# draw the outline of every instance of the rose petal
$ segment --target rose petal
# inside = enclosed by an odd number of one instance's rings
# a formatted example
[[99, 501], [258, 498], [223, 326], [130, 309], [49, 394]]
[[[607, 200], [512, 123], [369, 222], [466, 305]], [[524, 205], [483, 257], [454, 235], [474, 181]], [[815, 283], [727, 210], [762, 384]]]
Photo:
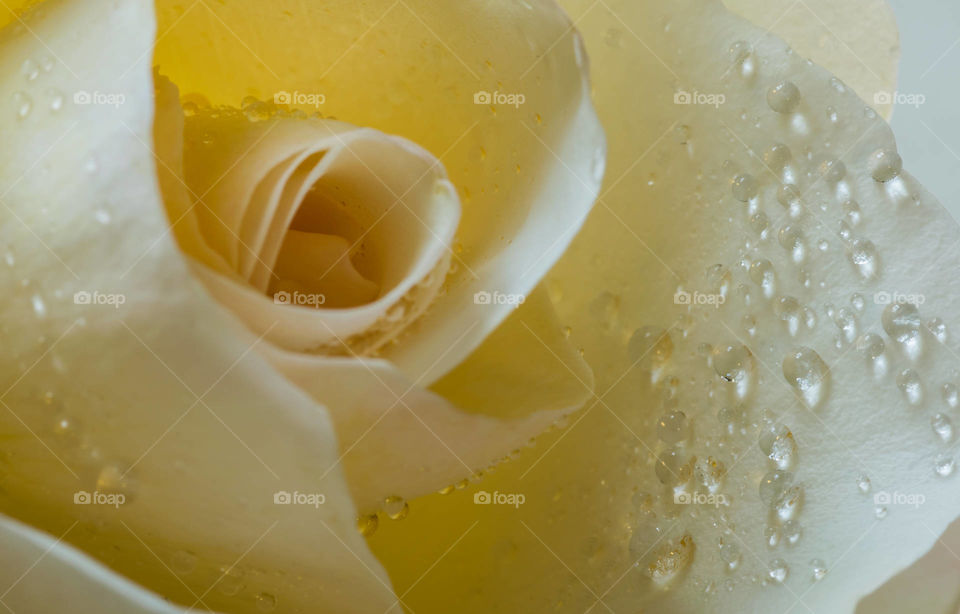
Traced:
[[[9, 274], [3, 277], [0, 430], [4, 440], [3, 511], [57, 536], [125, 576], [182, 605], [229, 611], [252, 611], [275, 600], [283, 610], [310, 611], [321, 603], [335, 612], [383, 611], [394, 600], [389, 581], [356, 530], [356, 511], [337, 463], [337, 443], [326, 411], [272, 370], [253, 350], [258, 342], [203, 290], [169, 233], [151, 149], [154, 87], [150, 71], [155, 16], [150, 2], [47, 2], [4, 31], [0, 43], [0, 100], [33, 101], [0, 114], [4, 145], [0, 153], [1, 226]], [[283, 505], [284, 492], [326, 496], [322, 505]], [[28, 594], [20, 602], [31, 612], [43, 608]], [[168, 155], [161, 139], [157, 153]]]
[[[476, 305], [472, 296], [479, 291], [526, 295], [561, 254], [582, 223], [596, 195], [603, 172], [604, 139], [589, 102], [585, 53], [567, 18], [550, 2], [460, 4], [452, 2], [380, 0], [358, 7], [336, 3], [283, 0], [266, 7], [255, 1], [187, 6], [171, 1], [159, 2], [160, 23], [165, 35], [158, 41], [157, 62], [185, 94], [198, 94], [214, 104], [238, 105], [248, 94], [267, 100], [295, 95], [314, 96], [301, 108], [404, 137], [425, 147], [440, 159], [460, 193], [463, 209], [454, 262], [460, 272], [448, 280], [446, 291], [414, 331], [384, 354], [410, 379], [431, 383], [460, 363], [512, 311], [509, 304]], [[475, 104], [475, 93], [523, 94], [510, 104]], [[469, 328], [469, 333], [449, 352], [448, 342]]]
[[260, 348], [265, 357], [281, 372], [330, 409], [343, 452], [341, 457], [354, 498], [360, 510], [378, 510], [387, 496], [411, 498], [449, 486], [468, 476], [477, 475], [516, 451], [567, 414], [581, 407], [592, 391], [592, 374], [562, 335], [545, 292], [537, 291], [463, 363], [433, 386], [432, 392], [421, 388], [419, 381], [411, 381], [387, 361], [356, 356], [341, 358], [306, 355]]
[[[613, 129], [607, 189], [591, 219], [551, 276], [561, 320], [570, 324], [597, 376], [599, 403], [566, 431], [543, 440], [478, 487], [484, 491], [525, 495], [522, 507], [476, 506], [473, 491], [424, 499], [402, 531], [383, 531], [372, 543], [413, 610], [440, 610], [444, 603], [465, 603], [467, 612], [571, 610], [722, 612], [852, 611], [858, 600], [928, 549], [960, 510], [946, 422], [955, 418], [940, 392], [945, 383], [955, 386], [957, 268], [960, 264], [960, 232], [948, 213], [904, 171], [894, 178], [894, 141], [887, 125], [853, 93], [822, 69], [805, 63], [776, 39], [723, 11], [718, 2], [640, 3], [624, 1], [591, 8], [591, 2], [570, 3], [572, 16], [586, 33], [601, 117]], [[805, 494], [781, 499], [778, 513], [761, 496], [760, 481], [775, 465], [767, 451], [786, 464]], [[894, 293], [923, 295], [919, 325], [909, 317], [883, 323], [884, 301]], [[663, 482], [689, 479], [688, 495], [723, 494], [729, 504], [685, 505]], [[805, 193], [798, 220], [776, 199], [782, 180], [793, 178]], [[437, 556], [471, 529], [420, 582], [409, 560]], [[792, 545], [782, 524], [798, 501], [799, 540]], [[874, 340], [856, 345], [864, 333], [879, 335], [886, 362], [868, 359]], [[775, 451], [761, 429], [768, 424], [790, 428]], [[686, 436], [679, 463], [667, 463], [668, 441]], [[763, 156], [778, 141], [787, 145], [793, 156], [784, 168], [778, 152]], [[788, 87], [767, 93], [786, 79], [801, 93], [794, 113]], [[817, 351], [824, 366], [803, 353], [793, 359], [798, 345]], [[766, 526], [778, 527], [780, 542], [769, 548]], [[723, 353], [724, 348], [746, 343], [752, 353]], [[922, 339], [923, 357], [911, 363], [915, 339]], [[681, 410], [692, 424], [687, 432], [672, 410]], [[939, 343], [938, 315], [951, 333]], [[609, 45], [611, 30], [620, 30], [622, 45]], [[797, 312], [787, 295], [811, 310]], [[911, 367], [921, 379], [923, 394], [915, 386]], [[776, 273], [771, 287], [764, 258]], [[789, 226], [803, 230], [803, 246]], [[702, 462], [684, 466], [688, 453]], [[824, 397], [813, 411], [804, 405]]]
[[830, 0], [806, 0], [799, 2], [792, 0], [723, 0], [728, 9], [783, 38], [798, 54], [824, 67], [840, 79], [885, 118], [889, 120], [893, 110], [892, 95], [896, 92], [897, 72], [900, 50], [898, 29], [892, 7], [884, 0], [858, 0], [854, 2], [834, 2]]

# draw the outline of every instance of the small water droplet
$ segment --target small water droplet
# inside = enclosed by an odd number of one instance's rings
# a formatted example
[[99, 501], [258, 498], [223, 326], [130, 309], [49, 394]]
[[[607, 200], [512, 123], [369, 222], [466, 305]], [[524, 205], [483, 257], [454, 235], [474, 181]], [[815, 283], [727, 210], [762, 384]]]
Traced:
[[690, 435], [690, 426], [686, 416], [682, 411], [675, 411], [664, 414], [657, 423], [657, 433], [659, 438], [666, 443], [672, 444], [687, 440]]
[[360, 534], [365, 537], [369, 537], [375, 533], [379, 525], [378, 515], [374, 513], [360, 516], [357, 520], [357, 529]]
[[655, 552], [653, 559], [647, 566], [647, 574], [657, 584], [663, 586], [669, 584], [690, 566], [695, 552], [695, 544], [693, 538], [689, 535], [684, 535], [678, 540], [672, 540]]
[[868, 240], [857, 239], [853, 241], [849, 249], [848, 254], [849, 259], [863, 280], [874, 280], [879, 274], [879, 258], [877, 250], [874, 244]]
[[778, 558], [771, 561], [769, 568], [769, 577], [776, 582], [781, 583], [785, 581], [788, 577], [789, 569], [785, 561]]
[[934, 467], [936, 474], [941, 477], [948, 477], [953, 474], [955, 467], [955, 462], [953, 458], [945, 453], [937, 456]]
[[258, 610], [262, 612], [270, 612], [274, 610], [277, 604], [277, 600], [274, 595], [267, 593], [259, 593], [256, 598], [256, 605]]
[[741, 400], [747, 397], [752, 390], [755, 367], [755, 359], [748, 347], [741, 345], [728, 345], [715, 348], [712, 354], [712, 361], [715, 372], [724, 381], [733, 385], [733, 390], [736, 397]]
[[795, 389], [806, 406], [811, 409], [816, 409], [826, 398], [829, 386], [829, 369], [818, 354], [809, 347], [798, 347], [784, 358], [782, 369], [784, 376], [789, 384]]
[[226, 596], [235, 596], [244, 588], [243, 577], [243, 571], [239, 568], [232, 566], [220, 568], [221, 574], [217, 586], [218, 590]]
[[773, 266], [769, 260], [764, 259], [760, 259], [753, 262], [750, 267], [749, 274], [752, 281], [761, 287], [764, 295], [767, 299], [772, 298], [775, 292], [776, 286], [775, 272]]
[[923, 400], [923, 386], [919, 374], [913, 369], [908, 368], [902, 371], [898, 374], [896, 382], [904, 397], [910, 405], [917, 406], [921, 404]]
[[935, 433], [943, 443], [948, 443], [953, 439], [954, 433], [952, 422], [949, 417], [941, 413], [937, 413], [931, 420], [931, 425]]
[[936, 339], [941, 343], [946, 343], [948, 338], [947, 331], [947, 327], [945, 323], [941, 318], [937, 317], [927, 322], [927, 328]]
[[771, 471], [764, 475], [759, 484], [758, 489], [759, 495], [762, 501], [768, 505], [772, 505], [786, 490], [792, 482], [793, 478], [792, 472], [784, 471]]
[[960, 391], [956, 385], [951, 383], [947, 383], [942, 386], [942, 397], [945, 403], [952, 409], [957, 408], [960, 403]]
[[747, 202], [757, 194], [759, 186], [757, 180], [751, 175], [747, 173], [735, 175], [731, 182], [731, 192], [734, 198], [742, 202]]
[[383, 509], [388, 518], [395, 520], [400, 520], [406, 517], [409, 511], [409, 507], [407, 503], [402, 497], [396, 496], [389, 496], [384, 499]]
[[857, 486], [861, 493], [866, 494], [870, 493], [871, 487], [871, 480], [866, 475], [860, 474], [857, 478]]
[[792, 433], [786, 426], [768, 429], [761, 434], [758, 441], [761, 451], [781, 470], [789, 470], [795, 465], [797, 454], [797, 445]]
[[876, 506], [874, 510], [874, 514], [877, 519], [884, 519], [887, 515], [888, 511], [885, 506]]
[[172, 570], [176, 573], [182, 575], [190, 574], [196, 569], [198, 561], [197, 555], [191, 552], [184, 550], [178, 550], [172, 554], [170, 562]]
[[801, 99], [800, 91], [794, 83], [790, 81], [784, 81], [775, 85], [768, 90], [766, 97], [768, 104], [775, 112], [784, 114], [793, 112], [799, 104]]
[[820, 171], [825, 181], [832, 183], [838, 182], [844, 178], [846, 174], [846, 168], [844, 163], [838, 159], [834, 159], [823, 162], [820, 167]]
[[32, 99], [25, 92], [19, 91], [14, 93], [13, 98], [18, 120], [22, 120], [28, 117], [32, 109]]
[[813, 581], [818, 581], [824, 578], [828, 571], [825, 563], [820, 559], [813, 559], [810, 563]]
[[718, 545], [720, 558], [724, 561], [728, 570], [733, 571], [738, 568], [742, 559], [742, 555], [741, 550], [737, 544], [721, 536], [718, 539]]
[[784, 537], [787, 541], [787, 546], [792, 546], [797, 544], [802, 536], [802, 528], [800, 524], [793, 520], [789, 520], [784, 523], [782, 532]]

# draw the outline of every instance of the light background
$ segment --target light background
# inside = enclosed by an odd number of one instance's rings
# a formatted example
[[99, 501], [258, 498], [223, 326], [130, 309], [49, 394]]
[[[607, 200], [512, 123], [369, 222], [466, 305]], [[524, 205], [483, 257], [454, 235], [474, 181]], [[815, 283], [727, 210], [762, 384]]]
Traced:
[[898, 80], [898, 92], [902, 94], [920, 94], [926, 98], [921, 106], [896, 105], [891, 122], [905, 168], [939, 199], [955, 218], [960, 221], [960, 3], [956, 0], [889, 0], [895, 14], [900, 33], [901, 51]]

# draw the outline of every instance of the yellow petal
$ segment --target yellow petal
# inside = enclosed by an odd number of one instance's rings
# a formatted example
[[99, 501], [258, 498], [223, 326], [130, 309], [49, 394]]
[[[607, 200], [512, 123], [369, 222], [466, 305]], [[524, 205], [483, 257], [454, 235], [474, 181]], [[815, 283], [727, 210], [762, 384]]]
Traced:
[[[337, 443], [326, 411], [276, 373], [253, 351], [258, 342], [206, 293], [171, 237], [161, 199], [151, 141], [154, 121], [150, 49], [155, 30], [153, 7], [148, 1], [46, 3], [4, 31], [0, 49], [0, 99], [21, 102], [0, 116], [4, 145], [0, 155], [0, 216], [7, 262], [13, 267], [3, 278], [0, 432], [4, 440], [3, 512], [64, 540], [132, 580], [181, 605], [248, 613], [274, 600], [283, 609], [307, 611], [321, 603], [335, 612], [382, 611], [394, 600], [389, 581], [355, 529], [356, 512], [337, 461]], [[322, 505], [283, 505], [283, 493], [326, 496]], [[75, 576], [64, 576], [63, 591], [75, 585]], [[15, 603], [34, 603], [20, 592]]]
[[[565, 430], [543, 440], [473, 489], [416, 501], [403, 531], [384, 530], [371, 541], [413, 610], [440, 613], [455, 603], [464, 612], [517, 611], [852, 611], [859, 599], [927, 550], [960, 510], [947, 420], [954, 420], [940, 396], [944, 384], [953, 403], [955, 357], [960, 351], [955, 335], [937, 339], [955, 327], [960, 230], [936, 200], [897, 166], [891, 130], [861, 99], [823, 69], [806, 63], [775, 37], [727, 13], [718, 2], [568, 3], [588, 42], [600, 117], [610, 129], [610, 161], [605, 191], [586, 226], [551, 275], [561, 321], [569, 324], [597, 378], [597, 400]], [[777, 479], [759, 487], [778, 461], [788, 467], [797, 490], [777, 497]], [[480, 492], [525, 495], [520, 507], [488, 504]], [[891, 299], [919, 301], [919, 311], [888, 312]], [[793, 203], [790, 189], [777, 194], [786, 182], [797, 182], [803, 202]], [[426, 574], [410, 560], [433, 560], [444, 558]], [[677, 409], [691, 422], [685, 444], [672, 444], [686, 432]], [[771, 548], [766, 526], [775, 527], [780, 541]]]

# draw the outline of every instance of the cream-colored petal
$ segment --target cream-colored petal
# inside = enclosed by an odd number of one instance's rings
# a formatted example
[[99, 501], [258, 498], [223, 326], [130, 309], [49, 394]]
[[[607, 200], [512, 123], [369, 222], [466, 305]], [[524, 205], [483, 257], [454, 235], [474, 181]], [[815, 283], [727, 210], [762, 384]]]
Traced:
[[72, 611], [93, 611], [106, 613], [153, 614], [178, 614], [186, 611], [147, 591], [60, 540], [5, 517], [0, 518], [0, 582], [4, 587], [3, 604], [10, 611], [26, 614], [61, 611], [68, 602]]
[[[527, 295], [562, 252], [582, 223], [596, 195], [603, 172], [605, 141], [590, 105], [586, 55], [570, 22], [552, 1], [540, 0], [515, 4], [377, 0], [358, 7], [350, 2], [282, 0], [266, 5], [253, 1], [188, 5], [166, 0], [159, 2], [160, 27], [167, 33], [159, 40], [156, 61], [185, 94], [202, 96], [213, 104], [238, 105], [247, 95], [266, 100], [302, 101], [301, 109], [411, 139], [441, 159], [458, 191], [464, 209], [452, 263], [459, 271], [447, 281], [446, 291], [414, 331], [383, 354], [409, 377], [431, 383], [462, 361], [510, 312], [510, 305], [477, 306], [472, 296], [479, 291]], [[476, 320], [481, 320], [457, 347], [436, 360], [449, 341]]]
[[888, 121], [893, 111], [893, 96], [896, 92], [900, 47], [898, 30], [892, 8], [886, 0], [864, 0], [837, 2], [830, 0], [723, 0], [728, 9], [783, 38], [794, 51], [820, 65], [842, 80]]
[[[569, 324], [597, 378], [597, 394], [604, 399], [566, 430], [544, 439], [472, 490], [418, 500], [402, 531], [384, 530], [371, 541], [414, 611], [441, 612], [456, 602], [463, 612], [518, 611], [786, 612], [849, 612], [866, 595], [929, 548], [960, 510], [955, 446], [941, 413], [956, 426], [953, 397], [958, 348], [955, 271], [960, 264], [960, 234], [954, 221], [905, 171], [895, 177], [895, 145], [888, 126], [841, 82], [787, 50], [782, 41], [727, 13], [718, 2], [607, 2], [605, 7], [585, 1], [566, 4], [588, 40], [600, 117], [612, 129], [606, 190], [591, 218], [550, 277], [561, 321]], [[778, 460], [788, 467], [804, 496], [787, 495], [774, 513], [759, 485]], [[882, 317], [893, 295], [924, 297], [918, 316]], [[522, 506], [477, 506], [472, 499], [477, 491], [524, 494]], [[797, 183], [804, 200], [793, 208], [779, 204], [777, 193], [787, 178]], [[684, 412], [691, 429], [674, 465], [666, 453], [685, 431], [675, 410]], [[409, 560], [431, 560], [456, 544], [426, 576]], [[667, 484], [676, 479], [697, 499], [676, 499]], [[783, 519], [798, 501], [799, 537]], [[774, 447], [766, 425], [788, 427]], [[797, 85], [798, 102], [786, 86], [767, 94], [785, 79]], [[794, 361], [797, 347], [811, 347], [823, 365], [804, 352]], [[723, 348], [746, 344], [751, 353], [725, 353]], [[766, 525], [779, 530], [779, 542], [771, 547]], [[827, 575], [815, 583], [816, 559]], [[911, 361], [918, 340], [923, 346], [921, 358]]]
[[[592, 392], [592, 374], [563, 336], [545, 292], [537, 291], [463, 363], [429, 389], [421, 389], [421, 382], [408, 379], [388, 361], [353, 356], [341, 358], [303, 355], [262, 347], [258, 349], [275, 368], [330, 409], [342, 450], [341, 458], [358, 509], [376, 511], [387, 497], [398, 496], [408, 499], [450, 486], [466, 477], [477, 475], [527, 445], [529, 441], [580, 407]], [[450, 351], [466, 334], [451, 340]]]
[[[331, 120], [297, 118], [286, 115], [254, 121], [237, 111], [201, 110], [185, 119], [185, 179], [197, 201], [193, 211], [207, 244], [232, 265], [232, 275], [201, 267], [201, 274], [216, 297], [240, 316], [257, 335], [290, 351], [344, 351], [343, 344], [367, 354], [392, 339], [423, 312], [439, 290], [449, 266], [450, 251], [460, 214], [459, 203], [441, 164], [427, 152], [406, 140]], [[286, 279], [280, 272], [296, 272], [289, 263], [305, 256], [296, 241], [306, 235], [341, 237], [347, 248], [331, 259], [319, 254], [305, 262], [297, 278]], [[327, 297], [339, 284], [333, 277], [352, 270], [367, 281], [355, 289]], [[170, 209], [171, 220], [176, 220], [176, 209]]]
[[[256, 354], [257, 339], [210, 297], [195, 278], [168, 230], [151, 144], [154, 118], [150, 52], [155, 29], [153, 6], [147, 1], [46, 2], [0, 35], [0, 100], [22, 102], [0, 115], [4, 146], [0, 151], [0, 225], [9, 272], [3, 276], [0, 432], [3, 438], [3, 512], [59, 537], [126, 577], [179, 604], [229, 612], [255, 612], [275, 599], [279, 611], [383, 612], [394, 599], [389, 580], [355, 529], [356, 511], [337, 463], [337, 442], [327, 412], [275, 372]], [[322, 504], [276, 504], [279, 491], [326, 497]], [[169, 155], [161, 142], [156, 152]]]

